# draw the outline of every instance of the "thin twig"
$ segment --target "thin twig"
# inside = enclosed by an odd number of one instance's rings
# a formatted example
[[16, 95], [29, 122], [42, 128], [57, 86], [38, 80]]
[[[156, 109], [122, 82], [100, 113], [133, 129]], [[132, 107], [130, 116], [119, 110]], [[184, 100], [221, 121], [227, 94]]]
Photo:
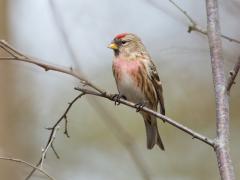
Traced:
[[194, 21], [196, 20], [192, 20], [194, 19], [186, 12], [188, 11], [183, 10], [179, 5], [172, 0], [169, 0], [169, 2], [173, 4], [179, 11], [183, 13], [193, 26], [197, 25], [198, 24]]
[[55, 126], [57, 127], [53, 129], [53, 134], [49, 137], [51, 137], [45, 148], [42, 149], [42, 157], [41, 158], [40, 169], [44, 168], [43, 167], [44, 159], [46, 158], [46, 154], [49, 148], [49, 147], [53, 147], [51, 146], [54, 140], [55, 140], [56, 134], [60, 127], [59, 126]]
[[51, 143], [51, 147], [54, 153], [58, 160], [59, 158], [60, 160], [60, 157], [58, 153], [57, 152], [54, 147], [53, 142]]
[[[200, 33], [204, 35], [207, 35], [207, 30], [199, 26], [195, 20], [189, 15], [187, 11], [186, 11], [182, 8], [175, 2], [173, 0], [169, 0], [169, 2], [175, 6], [189, 21], [191, 25], [189, 25], [188, 30], [189, 34], [190, 33], [193, 31], [199, 32]], [[225, 35], [221, 34], [221, 37], [231, 42], [237, 43], [240, 44], [240, 40], [235, 39]]]
[[234, 180], [235, 178], [230, 152], [229, 143], [230, 130], [229, 129], [229, 97], [226, 90], [226, 80], [224, 72], [224, 63], [222, 45], [220, 34], [221, 34], [219, 19], [218, 8], [218, 0], [206, 0], [207, 20], [208, 37], [210, 52], [212, 68], [213, 80], [215, 92], [216, 110], [216, 116], [217, 136], [215, 141], [215, 145], [214, 149], [216, 153], [220, 175], [222, 180]]
[[[37, 167], [41, 167], [43, 166], [43, 162], [47, 152], [50, 146], [58, 159], [59, 159], [59, 156], [56, 151], [53, 145], [53, 144], [55, 137], [57, 131], [60, 126], [60, 123], [64, 120], [72, 106], [78, 99], [82, 97], [85, 93], [81, 93], [76, 97], [69, 103], [68, 102], [68, 106], [63, 114], [59, 119], [52, 127], [48, 128], [47, 129], [51, 131], [49, 136], [45, 147], [42, 151], [42, 155], [40, 160], [38, 162], [36, 166]], [[31, 177], [34, 173], [37, 170], [34, 168], [25, 179], [27, 180], [31, 178]], [[65, 129], [67, 128], [65, 123]]]
[[226, 86], [226, 90], [228, 95], [230, 94], [230, 90], [233, 84], [235, 84], [235, 79], [239, 71], [240, 67], [240, 56], [234, 66], [233, 70], [231, 71], [230, 71], [228, 80], [227, 81]]
[[70, 137], [68, 131], [68, 117], [66, 116], [63, 118], [65, 119], [65, 123], [64, 134], [69, 138]]
[[37, 167], [30, 163], [23, 160], [14, 158], [6, 157], [0, 157], [0, 160], [5, 160], [19, 163], [23, 164], [35, 169], [43, 174], [47, 177], [52, 180], [55, 180], [55, 178], [54, 178], [49, 175], [48, 174], [48, 173], [44, 171], [44, 170]]

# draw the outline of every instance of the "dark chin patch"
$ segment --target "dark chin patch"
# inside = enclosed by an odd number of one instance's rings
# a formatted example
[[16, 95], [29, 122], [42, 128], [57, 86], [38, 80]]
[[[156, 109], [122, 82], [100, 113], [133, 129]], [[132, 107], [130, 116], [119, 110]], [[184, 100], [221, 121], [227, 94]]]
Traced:
[[114, 50], [114, 54], [116, 57], [119, 56], [119, 50]]

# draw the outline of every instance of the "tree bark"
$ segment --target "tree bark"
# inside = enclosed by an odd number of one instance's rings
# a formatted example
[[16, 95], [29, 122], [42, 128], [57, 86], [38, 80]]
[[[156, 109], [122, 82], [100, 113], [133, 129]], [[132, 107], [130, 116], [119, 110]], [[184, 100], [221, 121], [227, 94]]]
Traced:
[[215, 91], [216, 107], [216, 116], [217, 136], [215, 142], [215, 146], [214, 148], [216, 153], [218, 164], [220, 175], [222, 180], [234, 180], [235, 178], [233, 167], [230, 155], [229, 144], [229, 102], [228, 95], [226, 89], [226, 80], [224, 72], [224, 65], [223, 58], [221, 37], [219, 20], [218, 9], [218, 0], [206, 0], [207, 20], [208, 39], [209, 41], [211, 59], [213, 79]]

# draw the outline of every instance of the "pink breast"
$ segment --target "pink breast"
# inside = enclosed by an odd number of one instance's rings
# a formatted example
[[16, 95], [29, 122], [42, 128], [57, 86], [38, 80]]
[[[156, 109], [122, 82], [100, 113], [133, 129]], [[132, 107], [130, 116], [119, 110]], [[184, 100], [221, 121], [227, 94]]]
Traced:
[[140, 62], [136, 60], [130, 61], [120, 59], [116, 59], [115, 61], [114, 59], [113, 65], [116, 72], [117, 73], [119, 74], [124, 73], [134, 74], [138, 72], [139, 66], [142, 64], [138, 63]]

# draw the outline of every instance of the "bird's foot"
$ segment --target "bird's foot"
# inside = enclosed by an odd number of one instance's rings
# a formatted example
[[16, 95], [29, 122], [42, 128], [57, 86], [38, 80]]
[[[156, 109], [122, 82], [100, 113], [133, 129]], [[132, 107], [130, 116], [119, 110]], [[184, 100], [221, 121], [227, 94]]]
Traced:
[[115, 105], [119, 105], [120, 104], [119, 100], [122, 98], [126, 100], [127, 100], [126, 96], [120, 94], [116, 94], [112, 96], [112, 100], [113, 100]]
[[134, 105], [136, 109], [136, 112], [138, 112], [143, 109], [143, 106], [144, 108], [146, 104], [143, 102], [139, 102], [141, 103], [137, 103]]

